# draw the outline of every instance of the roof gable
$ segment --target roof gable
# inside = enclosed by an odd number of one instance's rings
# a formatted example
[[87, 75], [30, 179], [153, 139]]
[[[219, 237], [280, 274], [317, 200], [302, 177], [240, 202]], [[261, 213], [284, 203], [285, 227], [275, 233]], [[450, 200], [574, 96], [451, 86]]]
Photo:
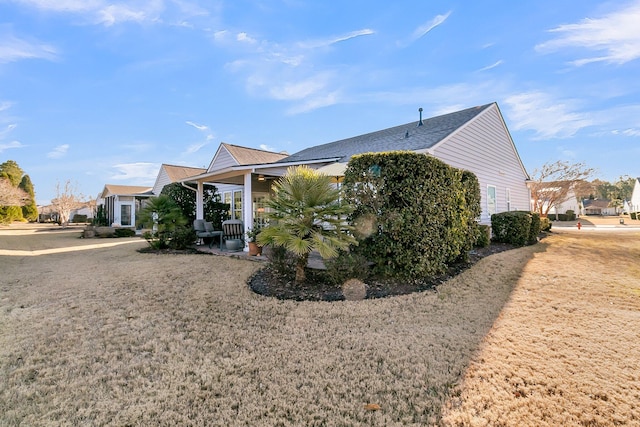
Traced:
[[288, 154], [279, 153], [263, 150], [239, 146], [226, 143], [221, 143], [208, 169], [208, 172], [219, 170], [234, 166], [268, 164], [280, 161], [288, 156]]
[[354, 155], [369, 152], [379, 152], [397, 150], [404, 150], [417, 151], [430, 149], [456, 131], [493, 104], [487, 104], [431, 118], [420, 121], [411, 122], [406, 124], [358, 136], [308, 148], [285, 158], [280, 162], [300, 162], [340, 157], [340, 162], [346, 162]]

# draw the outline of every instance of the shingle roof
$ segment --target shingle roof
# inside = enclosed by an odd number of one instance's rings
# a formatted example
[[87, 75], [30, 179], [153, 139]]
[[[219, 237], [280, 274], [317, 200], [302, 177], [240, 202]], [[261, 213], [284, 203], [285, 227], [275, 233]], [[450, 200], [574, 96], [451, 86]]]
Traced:
[[239, 165], [267, 164], [276, 162], [288, 156], [288, 154], [277, 153], [263, 150], [238, 146], [226, 143], [221, 143], [235, 159]]
[[608, 208], [610, 205], [610, 200], [604, 199], [587, 199], [583, 200], [583, 205], [585, 209], [590, 207], [599, 208]]
[[136, 195], [147, 195], [152, 196], [152, 187], [135, 186], [119, 185], [106, 184], [101, 196], [103, 198], [109, 195], [127, 195], [131, 196]]
[[423, 125], [419, 126], [417, 121], [370, 133], [308, 148], [283, 159], [279, 162], [295, 162], [308, 161], [340, 157], [340, 162], [347, 162], [353, 155], [368, 152], [379, 152], [395, 150], [408, 150], [413, 151], [429, 149], [458, 129], [493, 104], [487, 104], [423, 120]]
[[200, 168], [180, 166], [164, 164], [161, 166], [163, 166], [171, 182], [176, 182], [179, 180], [204, 173], [207, 170], [204, 168]]

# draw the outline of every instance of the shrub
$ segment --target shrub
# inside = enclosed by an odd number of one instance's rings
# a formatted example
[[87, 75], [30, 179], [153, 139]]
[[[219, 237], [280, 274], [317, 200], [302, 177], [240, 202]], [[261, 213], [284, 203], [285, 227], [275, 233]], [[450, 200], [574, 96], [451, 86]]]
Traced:
[[631, 212], [630, 214], [630, 218], [633, 220], [639, 219], [637, 218], [637, 214], [636, 212]]
[[520, 211], [496, 213], [491, 216], [492, 228], [495, 241], [512, 244], [518, 246], [523, 246], [531, 242], [531, 235], [533, 228], [532, 226], [533, 216], [530, 212]]
[[169, 231], [168, 242], [169, 248], [179, 250], [183, 250], [189, 248], [194, 242], [194, 231], [192, 227], [188, 226], [179, 226], [170, 232]]
[[567, 210], [565, 214], [566, 214], [567, 221], [572, 221], [576, 219], [576, 216], [574, 211], [572, 210]]
[[540, 224], [541, 231], [545, 231], [546, 232], [551, 230], [552, 226], [552, 224], [549, 218], [547, 217], [543, 217], [545, 218], [540, 218], [541, 223]]
[[131, 237], [135, 236], [135, 230], [128, 228], [116, 228], [114, 231], [114, 236], [117, 237]]
[[554, 221], [558, 219], [556, 214], [548, 214], [547, 217], [550, 221]]
[[477, 239], [476, 219], [480, 213], [480, 192], [477, 180], [473, 174], [456, 169], [433, 157], [408, 151], [396, 151], [383, 153], [370, 153], [353, 156], [346, 171], [344, 180], [345, 200], [354, 206], [354, 213], [350, 218], [355, 227], [355, 233], [360, 240], [356, 251], [374, 263], [373, 273], [385, 276], [400, 278], [423, 278], [444, 273], [450, 263], [465, 257]]
[[325, 261], [326, 272], [331, 282], [337, 285], [341, 284], [350, 279], [358, 279], [364, 281], [370, 276], [370, 268], [367, 259], [363, 256], [352, 251], [340, 251], [337, 257], [332, 258]]
[[87, 221], [87, 215], [77, 214], [73, 216], [72, 223], [86, 223]]
[[296, 258], [295, 255], [288, 251], [282, 246], [270, 246], [263, 248], [263, 253], [268, 261], [268, 265], [272, 272], [289, 281], [295, 277], [295, 262]]
[[474, 246], [481, 248], [488, 247], [490, 244], [490, 238], [491, 230], [490, 226], [483, 224], [478, 224], [479, 234]]

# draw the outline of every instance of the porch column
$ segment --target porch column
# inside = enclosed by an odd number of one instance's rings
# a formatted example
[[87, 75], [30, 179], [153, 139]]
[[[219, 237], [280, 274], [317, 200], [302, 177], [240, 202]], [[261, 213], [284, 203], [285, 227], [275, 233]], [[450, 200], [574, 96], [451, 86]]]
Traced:
[[204, 186], [203, 182], [199, 181], [197, 181], [196, 202], [196, 219], [204, 219], [204, 207], [203, 209], [204, 199], [203, 195], [204, 189], [203, 191]]
[[[252, 172], [247, 172], [244, 176], [244, 186], [243, 209], [243, 219], [245, 231], [249, 228], [253, 228], [253, 218], [252, 183]], [[248, 246], [245, 241], [245, 251], [248, 251]]]

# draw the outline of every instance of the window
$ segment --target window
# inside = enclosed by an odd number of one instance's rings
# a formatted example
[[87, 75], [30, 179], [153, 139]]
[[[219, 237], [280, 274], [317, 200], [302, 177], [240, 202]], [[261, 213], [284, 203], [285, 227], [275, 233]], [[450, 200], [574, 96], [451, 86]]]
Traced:
[[236, 190], [235, 192], [234, 190], [233, 201], [233, 214], [232, 219], [242, 220], [243, 219], [242, 210], [242, 191], [240, 190]]
[[510, 190], [508, 187], [506, 190], [506, 201], [507, 211], [511, 211], [512, 210], [511, 207]]
[[253, 198], [253, 206], [254, 224], [260, 227], [266, 226], [268, 222], [266, 216], [269, 209], [266, 204], [267, 194], [265, 193], [254, 193]]
[[225, 204], [229, 204], [230, 208], [228, 214], [230, 219], [243, 219], [242, 210], [242, 190], [236, 190], [232, 192], [228, 191], [223, 193], [223, 201]]
[[491, 215], [496, 213], [497, 211], [496, 187], [494, 186], [489, 185], [488, 187], [487, 185], [487, 208], [488, 216], [491, 217]]
[[123, 204], [125, 205], [121, 205], [121, 210], [120, 214], [121, 218], [121, 223], [120, 221], [121, 226], [131, 226], [131, 207], [133, 207], [129, 204]]

